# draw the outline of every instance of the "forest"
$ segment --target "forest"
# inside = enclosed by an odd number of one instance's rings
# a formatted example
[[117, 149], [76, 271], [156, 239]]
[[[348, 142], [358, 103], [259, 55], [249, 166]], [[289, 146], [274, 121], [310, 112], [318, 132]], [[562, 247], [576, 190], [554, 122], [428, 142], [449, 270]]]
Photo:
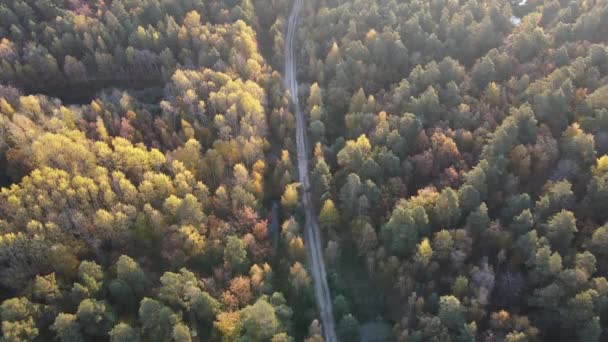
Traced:
[[317, 216], [337, 338], [342, 342], [473, 342], [608, 341], [608, 0], [304, 0], [294, 41], [299, 100], [308, 138], [310, 188], [304, 190], [298, 175], [296, 110], [286, 82], [286, 43], [292, 0], [0, 0], [0, 341], [223, 342], [326, 342], [316, 297], [302, 193], [309, 191]]

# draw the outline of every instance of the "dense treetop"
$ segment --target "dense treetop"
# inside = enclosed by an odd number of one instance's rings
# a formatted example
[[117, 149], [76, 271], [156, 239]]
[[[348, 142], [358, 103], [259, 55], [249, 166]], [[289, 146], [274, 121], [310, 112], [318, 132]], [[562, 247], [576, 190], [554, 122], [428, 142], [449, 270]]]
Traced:
[[[282, 0], [13, 0], [0, 3], [0, 316], [2, 341], [322, 341], [305, 244], [295, 154], [295, 119], [283, 80], [284, 39], [290, 2]], [[321, 0], [305, 2], [296, 44], [301, 102], [306, 113], [311, 157], [311, 191], [319, 217], [338, 336], [344, 342], [371, 335], [399, 341], [601, 341], [608, 335], [608, 1], [510, 0]]]

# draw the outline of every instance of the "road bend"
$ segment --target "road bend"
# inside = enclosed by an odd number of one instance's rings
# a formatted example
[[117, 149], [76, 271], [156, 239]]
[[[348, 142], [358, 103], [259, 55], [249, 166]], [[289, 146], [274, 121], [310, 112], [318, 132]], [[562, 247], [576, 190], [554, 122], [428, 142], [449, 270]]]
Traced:
[[314, 290], [323, 330], [324, 337], [326, 342], [337, 342], [331, 298], [327, 278], [319, 227], [316, 214], [310, 192], [309, 167], [309, 158], [306, 131], [306, 122], [299, 103], [295, 51], [295, 37], [302, 7], [304, 0], [295, 0], [288, 21], [285, 49], [285, 85], [290, 91], [296, 118], [296, 138], [298, 171], [301, 189], [301, 199], [305, 214], [305, 225], [304, 234], [314, 286]]

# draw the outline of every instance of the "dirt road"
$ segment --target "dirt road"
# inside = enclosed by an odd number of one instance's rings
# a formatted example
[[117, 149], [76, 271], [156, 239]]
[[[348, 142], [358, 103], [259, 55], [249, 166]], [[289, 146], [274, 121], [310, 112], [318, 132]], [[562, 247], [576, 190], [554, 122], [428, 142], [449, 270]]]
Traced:
[[314, 286], [315, 295], [326, 342], [337, 342], [331, 297], [328, 285], [325, 265], [323, 257], [323, 247], [321, 240], [320, 231], [314, 206], [311, 198], [309, 174], [309, 158], [306, 131], [306, 122], [299, 103], [295, 53], [295, 35], [303, 2], [303, 0], [295, 0], [292, 10], [288, 19], [288, 25], [285, 48], [285, 79], [286, 87], [290, 90], [296, 117], [296, 137], [298, 170], [301, 187], [301, 199], [305, 214], [305, 223], [304, 236], [307, 249]]

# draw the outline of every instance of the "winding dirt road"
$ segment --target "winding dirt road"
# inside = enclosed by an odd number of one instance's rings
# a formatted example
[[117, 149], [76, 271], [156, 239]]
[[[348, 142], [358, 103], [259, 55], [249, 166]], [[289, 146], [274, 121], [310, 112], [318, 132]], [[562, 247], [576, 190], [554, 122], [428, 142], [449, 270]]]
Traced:
[[285, 49], [285, 85], [290, 91], [296, 118], [296, 137], [298, 170], [301, 189], [301, 199], [305, 214], [305, 225], [304, 234], [314, 285], [314, 289], [323, 329], [324, 337], [326, 342], [337, 342], [331, 297], [328, 284], [319, 227], [316, 214], [311, 197], [310, 190], [308, 149], [306, 133], [306, 123], [298, 100], [298, 87], [296, 75], [295, 38], [303, 0], [295, 0], [288, 21]]

